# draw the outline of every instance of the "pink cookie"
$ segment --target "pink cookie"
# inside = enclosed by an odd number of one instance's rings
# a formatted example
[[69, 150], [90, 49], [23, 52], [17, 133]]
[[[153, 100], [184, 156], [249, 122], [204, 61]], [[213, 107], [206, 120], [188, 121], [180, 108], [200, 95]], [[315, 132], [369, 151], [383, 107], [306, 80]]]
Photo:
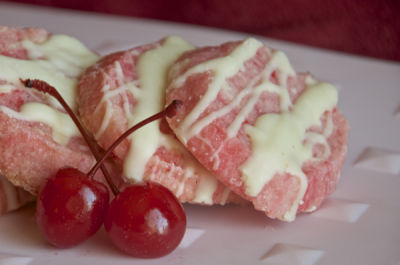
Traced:
[[5, 27], [0, 27], [0, 150], [1, 154], [0, 165], [0, 173], [15, 185], [35, 194], [46, 179], [54, 174], [60, 167], [71, 166], [86, 171], [93, 165], [94, 159], [72, 121], [65, 113], [61, 106], [51, 97], [23, 87], [19, 79], [34, 78], [41, 79], [55, 86], [73, 108], [75, 103], [75, 90], [78, 77], [88, 65], [93, 64], [97, 57], [75, 39], [61, 35], [52, 35], [42, 29], [20, 29]]
[[255, 39], [248, 39], [240, 42], [231, 42], [215, 47], [206, 47], [187, 52], [173, 65], [170, 71], [166, 103], [178, 98], [184, 102], [183, 107], [168, 122], [179, 139], [195, 157], [223, 183], [244, 198], [251, 201], [256, 209], [265, 212], [267, 216], [287, 221], [294, 220], [297, 212], [307, 212], [315, 210], [330, 193], [334, 191], [346, 156], [348, 129], [347, 121], [337, 108], [337, 93], [335, 88], [328, 84], [317, 82], [308, 74], [296, 74], [285, 55], [281, 52], [270, 49]]
[[[107, 148], [124, 132], [133, 125], [159, 111], [165, 106], [164, 98], [166, 78], [169, 67], [184, 51], [194, 49], [191, 45], [177, 37], [169, 37], [158, 42], [141, 46], [125, 51], [117, 52], [104, 57], [86, 71], [79, 83], [78, 89], [79, 111], [83, 122], [101, 146]], [[182, 202], [187, 202], [203, 204], [223, 204], [230, 201], [243, 201], [240, 197], [231, 193], [226, 187], [217, 181], [213, 175], [200, 165], [175, 137], [165, 120], [160, 120], [147, 125], [136, 132], [122, 143], [113, 153], [113, 158], [122, 169], [124, 179], [128, 182], [155, 181], [169, 188], [178, 198]]]

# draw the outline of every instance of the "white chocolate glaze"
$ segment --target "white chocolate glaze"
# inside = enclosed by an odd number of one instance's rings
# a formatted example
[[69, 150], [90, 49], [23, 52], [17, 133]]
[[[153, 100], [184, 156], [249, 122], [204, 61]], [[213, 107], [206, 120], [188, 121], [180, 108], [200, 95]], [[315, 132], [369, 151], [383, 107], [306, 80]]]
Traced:
[[325, 111], [333, 108], [337, 102], [337, 97], [336, 90], [330, 85], [323, 83], [319, 83], [306, 89], [298, 99], [293, 107], [292, 111], [288, 111], [277, 114], [273, 113], [265, 114], [259, 117], [254, 126], [246, 126], [246, 130], [252, 141], [252, 148], [253, 154], [249, 160], [242, 166], [242, 170], [247, 188], [247, 195], [255, 196], [260, 192], [266, 182], [267, 182], [278, 172], [287, 172], [296, 176], [302, 175], [301, 164], [312, 157], [312, 146], [308, 146], [303, 144], [307, 129], [314, 125], [320, 125], [320, 118]]
[[307, 187], [307, 178], [301, 169], [304, 162], [312, 158], [312, 146], [302, 143], [306, 135], [306, 129], [314, 125], [320, 125], [320, 118], [324, 112], [333, 108], [337, 103], [337, 96], [336, 89], [331, 85], [324, 83], [319, 83], [307, 88], [298, 99], [294, 105], [292, 111], [288, 111], [277, 114], [270, 113], [260, 116], [257, 120], [255, 126], [246, 126], [246, 131], [250, 137], [252, 144], [252, 155], [241, 168], [242, 177], [246, 187], [246, 194], [255, 197], [272, 178], [276, 173], [288, 173], [299, 178], [301, 184], [297, 202], [287, 214], [284, 219], [290, 221], [294, 219], [300, 201], [303, 197]]
[[[46, 105], [39, 103], [35, 102], [31, 102], [23, 105], [20, 110], [20, 114], [28, 120], [42, 122], [52, 127], [53, 139], [57, 142], [63, 145], [66, 145], [71, 137], [80, 133], [78, 129], [67, 113], [61, 112]], [[47, 113], [44, 116], [43, 113]]]
[[[138, 63], [138, 71], [140, 92], [134, 88], [135, 97], [137, 97], [138, 102], [133, 112], [128, 117], [130, 126], [131, 126], [152, 115], [162, 110], [164, 103], [164, 94], [167, 78], [167, 72], [171, 64], [184, 52], [193, 48], [193, 46], [178, 37], [169, 37], [164, 40], [161, 46], [143, 53], [140, 57]], [[139, 181], [142, 179], [147, 161], [154, 153], [160, 145], [162, 135], [159, 129], [159, 121], [149, 124], [134, 133], [129, 137], [130, 143], [129, 153], [125, 159], [123, 170], [125, 177]]]
[[38, 60], [22, 60], [0, 55], [0, 80], [6, 80], [11, 83], [19, 85], [19, 78], [26, 79], [39, 79], [45, 81], [53, 86], [57, 88], [57, 89], [69, 105], [70, 104], [74, 109], [75, 105], [75, 92], [71, 92], [71, 88], [75, 88], [77, 81], [75, 78], [65, 76], [64, 74], [54, 70], [50, 68], [52, 67], [46, 62]]
[[[33, 122], [40, 122], [44, 123], [52, 128], [52, 136], [55, 141], [62, 145], [66, 145], [71, 137], [79, 134], [79, 131], [68, 114], [64, 113], [52, 108], [47, 105], [35, 102], [30, 102], [23, 105], [22, 106], [19, 112], [13, 110], [5, 106], [0, 106], [0, 111], [12, 118], [20, 120], [28, 121]], [[47, 113], [44, 116], [43, 113]]]
[[[0, 80], [4, 80], [10, 85], [1, 85], [0, 92], [7, 93], [12, 92], [11, 83], [17, 87], [21, 86], [19, 79], [39, 79], [44, 81], [55, 87], [72, 109], [76, 109], [76, 91], [77, 79], [84, 69], [95, 62], [99, 57], [90, 51], [76, 39], [63, 35], [53, 35], [45, 42], [38, 44], [28, 40], [23, 40], [23, 46], [27, 49], [29, 60], [18, 59], [0, 55]], [[52, 107], [39, 103], [28, 103], [22, 106], [20, 114], [14, 111], [7, 111], [7, 115], [12, 115], [14, 118], [40, 122], [44, 122], [52, 128], [53, 132], [54, 140], [65, 145], [71, 136], [78, 135], [78, 132], [70, 119], [56, 109], [59, 105], [53, 97], [47, 96]], [[2, 106], [2, 111], [7, 107]]]

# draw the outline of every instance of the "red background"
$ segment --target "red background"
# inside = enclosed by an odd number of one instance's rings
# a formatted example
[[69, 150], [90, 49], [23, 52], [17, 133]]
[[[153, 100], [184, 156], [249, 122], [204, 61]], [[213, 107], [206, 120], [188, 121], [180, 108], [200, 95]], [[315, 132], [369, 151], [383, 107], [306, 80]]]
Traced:
[[240, 31], [334, 50], [389, 60], [400, 61], [400, 0], [280, 0], [149, 0], [90, 0], [86, 1], [72, 0], [19, 0], [12, 1], [64, 8], [156, 19], [174, 21]]

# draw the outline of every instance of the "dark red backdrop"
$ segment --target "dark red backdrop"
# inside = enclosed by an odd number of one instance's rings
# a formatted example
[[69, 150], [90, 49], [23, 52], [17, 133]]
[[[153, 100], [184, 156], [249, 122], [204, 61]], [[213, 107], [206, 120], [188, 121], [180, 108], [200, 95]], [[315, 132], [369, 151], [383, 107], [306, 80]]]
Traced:
[[203, 25], [240, 31], [331, 49], [362, 55], [391, 60], [400, 61], [400, 0], [96, 0], [81, 1], [77, 0], [18, 0], [12, 2], [20, 2], [65, 8], [130, 16], [151, 18]]

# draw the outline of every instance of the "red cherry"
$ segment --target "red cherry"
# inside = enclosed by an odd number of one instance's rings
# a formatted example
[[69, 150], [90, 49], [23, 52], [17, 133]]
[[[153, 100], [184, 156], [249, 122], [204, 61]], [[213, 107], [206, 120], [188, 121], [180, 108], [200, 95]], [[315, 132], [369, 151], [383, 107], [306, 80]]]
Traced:
[[121, 250], [133, 256], [143, 258], [154, 258], [166, 255], [173, 251], [180, 243], [184, 235], [186, 227], [186, 216], [182, 206], [172, 192], [160, 184], [154, 183], [145, 183], [147, 184], [129, 186], [113, 199], [107, 211], [104, 223], [105, 228], [113, 243]]
[[109, 200], [109, 194], [105, 185], [87, 177], [84, 173], [74, 168], [63, 168], [58, 171], [56, 175], [50, 178], [40, 192], [37, 200], [36, 211], [36, 219], [38, 227], [47, 240], [55, 246], [64, 248], [76, 245], [84, 241], [93, 235], [102, 225]]

